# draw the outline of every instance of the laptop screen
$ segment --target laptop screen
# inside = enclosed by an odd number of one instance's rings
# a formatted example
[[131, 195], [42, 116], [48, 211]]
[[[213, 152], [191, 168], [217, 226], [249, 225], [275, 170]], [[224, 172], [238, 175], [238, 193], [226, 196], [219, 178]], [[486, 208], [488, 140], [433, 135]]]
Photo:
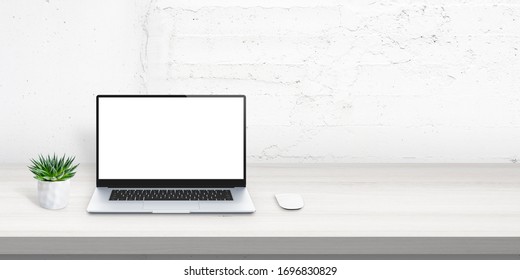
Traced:
[[98, 96], [98, 179], [244, 179], [245, 147], [245, 96], [239, 96], [149, 96], [144, 95], [131, 97], [125, 96]]

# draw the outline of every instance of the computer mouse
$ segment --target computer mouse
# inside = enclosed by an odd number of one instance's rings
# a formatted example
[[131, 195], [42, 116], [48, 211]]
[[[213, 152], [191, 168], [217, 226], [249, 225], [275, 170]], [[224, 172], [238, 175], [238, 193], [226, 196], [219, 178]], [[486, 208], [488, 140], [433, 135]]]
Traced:
[[298, 194], [294, 193], [283, 193], [281, 194], [276, 194], [275, 196], [279, 206], [285, 209], [291, 210], [295, 210], [300, 209], [304, 206], [304, 202], [302, 197]]

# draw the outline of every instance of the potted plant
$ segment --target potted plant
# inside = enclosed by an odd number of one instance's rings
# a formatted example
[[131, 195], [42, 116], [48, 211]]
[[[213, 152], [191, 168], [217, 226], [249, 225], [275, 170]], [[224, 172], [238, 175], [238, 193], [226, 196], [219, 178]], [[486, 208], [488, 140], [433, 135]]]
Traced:
[[67, 207], [70, 189], [70, 179], [76, 174], [75, 170], [79, 164], [73, 166], [74, 157], [66, 157], [64, 154], [61, 158], [54, 155], [52, 156], [46, 156], [39, 155], [38, 159], [31, 159], [32, 164], [28, 169], [35, 175], [34, 178], [38, 180], [38, 195], [40, 206], [49, 209], [59, 209]]

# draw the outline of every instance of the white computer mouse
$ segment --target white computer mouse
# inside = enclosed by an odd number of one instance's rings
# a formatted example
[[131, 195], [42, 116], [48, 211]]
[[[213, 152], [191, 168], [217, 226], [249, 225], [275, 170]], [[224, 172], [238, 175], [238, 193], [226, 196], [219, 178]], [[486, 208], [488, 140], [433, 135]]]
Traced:
[[291, 210], [295, 210], [300, 209], [304, 206], [304, 202], [302, 197], [298, 194], [294, 193], [283, 193], [281, 194], [276, 194], [275, 196], [279, 206], [285, 209]]

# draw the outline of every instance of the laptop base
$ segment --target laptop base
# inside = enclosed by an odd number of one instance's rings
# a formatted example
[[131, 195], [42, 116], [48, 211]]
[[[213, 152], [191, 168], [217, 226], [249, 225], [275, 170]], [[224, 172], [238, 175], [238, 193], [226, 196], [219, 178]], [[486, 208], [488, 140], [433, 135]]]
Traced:
[[97, 187], [94, 192], [87, 208], [87, 212], [92, 213], [166, 213], [178, 214], [199, 213], [251, 213], [255, 212], [255, 208], [246, 187], [229, 188], [232, 194], [233, 200], [217, 201], [206, 200], [194, 201], [178, 201], [174, 200], [168, 201], [147, 200], [133, 201], [119, 201], [109, 200], [111, 192], [114, 188]]

